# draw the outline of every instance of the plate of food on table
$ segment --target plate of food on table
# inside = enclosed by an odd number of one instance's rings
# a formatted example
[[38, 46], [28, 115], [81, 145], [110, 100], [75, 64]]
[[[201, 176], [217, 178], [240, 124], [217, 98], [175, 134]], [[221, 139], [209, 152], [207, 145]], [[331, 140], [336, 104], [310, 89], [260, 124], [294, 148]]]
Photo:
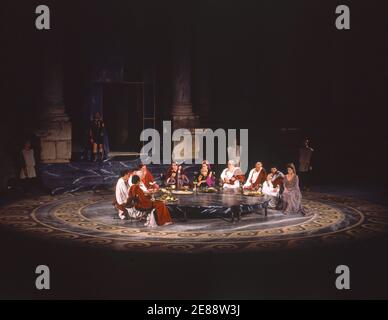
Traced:
[[163, 194], [157, 198], [157, 200], [167, 202], [174, 202], [178, 201], [178, 199], [172, 195], [168, 194]]
[[208, 187], [204, 188], [198, 188], [197, 190], [202, 193], [216, 193], [219, 191], [216, 188], [212, 187]]
[[261, 196], [263, 195], [261, 191], [262, 190], [243, 190], [242, 194], [246, 196]]
[[172, 194], [183, 195], [192, 195], [194, 192], [191, 190], [185, 189], [182, 189], [178, 190], [172, 190]]

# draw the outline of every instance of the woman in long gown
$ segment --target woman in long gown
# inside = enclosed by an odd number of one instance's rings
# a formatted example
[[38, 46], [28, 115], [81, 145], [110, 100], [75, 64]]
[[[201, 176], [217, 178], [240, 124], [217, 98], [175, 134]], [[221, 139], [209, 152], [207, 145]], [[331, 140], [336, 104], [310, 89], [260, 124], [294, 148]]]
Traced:
[[301, 203], [302, 197], [299, 186], [299, 179], [296, 174], [296, 170], [294, 164], [288, 164], [287, 167], [287, 173], [285, 176], [283, 184], [284, 186], [284, 190], [282, 196], [282, 210], [284, 214], [297, 214], [299, 213], [305, 215], [306, 213], [305, 209], [302, 207]]
[[129, 198], [135, 199], [135, 209], [156, 209], [156, 218], [158, 226], [168, 225], [173, 223], [168, 209], [165, 204], [161, 201], [155, 201], [151, 200], [149, 196], [145, 194], [140, 185], [140, 177], [135, 174], [132, 178], [132, 185], [129, 191]]

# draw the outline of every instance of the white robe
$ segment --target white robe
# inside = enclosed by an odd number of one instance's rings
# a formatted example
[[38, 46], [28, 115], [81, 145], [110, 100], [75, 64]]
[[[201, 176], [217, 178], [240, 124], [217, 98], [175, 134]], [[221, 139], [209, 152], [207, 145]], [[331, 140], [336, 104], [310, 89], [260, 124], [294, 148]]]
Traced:
[[128, 197], [129, 187], [127, 183], [125, 182], [123, 178], [120, 178], [117, 182], [115, 191], [116, 199], [117, 203], [120, 205], [126, 204]]
[[279, 193], [278, 189], [274, 189], [274, 187], [271, 181], [266, 181], [263, 183], [262, 192], [263, 194], [275, 197], [278, 197]]
[[254, 167], [250, 172], [247, 180], [243, 187], [243, 188], [247, 188], [251, 186], [254, 182], [255, 183], [262, 169], [261, 167], [259, 171], [257, 171]]
[[[131, 180], [131, 176], [127, 183], [126, 184], [123, 178], [119, 179], [116, 185], [116, 200], [118, 204], [123, 205], [121, 204], [126, 204], [127, 200], [128, 200], [129, 190], [132, 184]], [[145, 214], [133, 207], [131, 208], [126, 208], [126, 209], [130, 218], [138, 219], [140, 218]], [[124, 212], [125, 211], [119, 210], [119, 216], [122, 217], [122, 216]]]
[[[22, 152], [22, 153], [26, 167], [21, 169], [20, 175], [20, 179], [30, 178], [34, 178], [36, 177], [35, 164], [36, 166], [34, 155], [34, 151], [33, 149], [27, 150], [23, 149]], [[25, 168], [26, 172], [24, 170]]]
[[[227, 168], [223, 170], [220, 177], [223, 182], [225, 178], [226, 178], [230, 180], [234, 175], [235, 170], [240, 168], [237, 167], [236, 166], [232, 172]], [[237, 179], [232, 186], [232, 184], [223, 183], [223, 188], [228, 189], [235, 189], [240, 187], [240, 183]]]

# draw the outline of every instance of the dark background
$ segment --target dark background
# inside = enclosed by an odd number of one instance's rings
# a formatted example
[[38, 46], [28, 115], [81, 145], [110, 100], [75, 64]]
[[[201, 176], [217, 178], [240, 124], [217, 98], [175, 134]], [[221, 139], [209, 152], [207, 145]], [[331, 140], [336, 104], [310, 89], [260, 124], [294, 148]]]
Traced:
[[[44, 1], [51, 9], [51, 31], [35, 30], [35, 8], [41, 1], [2, 1], [0, 15], [1, 40], [0, 49], [1, 72], [0, 83], [0, 138], [1, 158], [10, 157], [20, 148], [20, 144], [39, 124], [43, 90], [42, 79], [48, 41], [54, 33], [63, 40], [64, 71], [64, 102], [73, 124], [73, 144], [81, 144], [87, 111], [86, 92], [94, 59], [102, 56], [125, 57], [125, 81], [140, 81], [143, 69], [151, 63], [155, 68], [157, 79], [157, 105], [159, 121], [170, 119], [172, 101], [171, 62], [172, 37], [175, 17], [183, 17], [193, 25], [193, 102], [196, 109], [199, 78], [196, 71], [201, 64], [195, 51], [201, 49], [203, 59], [208, 60], [210, 104], [208, 126], [215, 128], [249, 128], [250, 163], [261, 159], [266, 166], [273, 161], [284, 163], [295, 159], [299, 140], [306, 135], [310, 136], [315, 151], [313, 159], [316, 183], [351, 184], [370, 190], [370, 185], [386, 185], [386, 120], [388, 67], [387, 16], [385, 1], [322, 1], [300, 0], [286, 1], [232, 0], [194, 1]], [[118, 253], [49, 242], [1, 229], [0, 249], [5, 260], [0, 264], [1, 298], [156, 298], [160, 299], [189, 298], [339, 298], [381, 298], [387, 295], [386, 236], [366, 242], [358, 241], [340, 246], [253, 254], [173, 255]], [[45, 263], [51, 267], [53, 291], [37, 292], [33, 284], [35, 265]], [[348, 264], [352, 271], [352, 291], [339, 291], [334, 288], [334, 265]], [[351, 10], [351, 30], [340, 31], [335, 28], [335, 6], [348, 3]], [[280, 128], [299, 128], [299, 131], [281, 131]]]
[[[195, 110], [198, 103], [198, 85], [201, 80], [197, 72], [204, 60], [208, 65], [209, 115], [205, 125], [214, 128], [248, 128], [250, 137], [250, 163], [261, 160], [268, 166], [273, 161], [284, 163], [295, 160], [300, 139], [304, 136], [310, 136], [312, 145], [316, 150], [313, 161], [317, 178], [323, 182], [341, 182], [382, 184], [386, 179], [386, 120], [388, 64], [387, 21], [384, 1], [344, 1], [351, 9], [351, 30], [339, 31], [334, 26], [336, 1], [252, 1], [89, 1], [45, 1], [51, 10], [51, 31], [39, 31], [35, 29], [35, 7], [41, 2], [29, 1], [6, 1], [1, 8], [1, 126], [2, 152], [12, 153], [19, 148], [22, 140], [38, 127], [40, 111], [42, 107], [42, 69], [45, 63], [45, 50], [52, 34], [63, 40], [64, 74], [64, 102], [73, 124], [73, 139], [74, 149], [84, 141], [85, 118], [88, 113], [86, 93], [93, 61], [100, 56], [119, 57], [124, 58], [125, 81], [142, 81], [142, 70], [150, 65], [155, 69], [157, 93], [156, 99], [158, 124], [171, 118], [172, 93], [171, 64], [172, 37], [178, 16], [193, 27], [193, 102]], [[281, 131], [280, 128], [299, 128], [299, 131]]]

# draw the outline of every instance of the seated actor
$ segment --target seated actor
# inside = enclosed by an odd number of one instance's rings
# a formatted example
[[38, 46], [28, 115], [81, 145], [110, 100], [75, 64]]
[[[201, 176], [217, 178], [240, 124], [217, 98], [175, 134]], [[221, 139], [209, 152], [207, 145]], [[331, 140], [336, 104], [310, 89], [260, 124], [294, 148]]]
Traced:
[[176, 187], [177, 182], [176, 177], [176, 172], [172, 172], [170, 176], [166, 179], [165, 184], [167, 187], [172, 186]]
[[130, 173], [130, 177], [128, 182], [129, 188], [131, 187], [133, 183], [132, 182], [132, 178], [133, 176], [137, 176], [140, 177], [140, 186], [141, 188], [145, 193], [149, 193], [153, 192], [153, 189], [149, 189], [147, 188], [143, 178], [144, 176], [144, 171], [140, 169], [136, 169]]
[[[136, 169], [137, 170], [129, 171], [128, 187], [128, 191], [132, 185], [132, 177], [136, 175], [140, 175], [139, 176], [143, 173], [141, 171]], [[141, 186], [144, 192], [148, 192], [148, 191], [145, 187], [145, 186], [141, 181]]]
[[268, 174], [266, 180], [263, 184], [262, 189], [262, 193], [265, 195], [269, 196], [271, 199], [269, 203], [269, 206], [273, 208], [278, 204], [279, 198], [279, 192], [280, 188], [279, 186], [275, 187], [272, 182], [273, 175], [272, 174]]
[[272, 180], [271, 180], [274, 187], [281, 186], [283, 185], [284, 175], [281, 171], [278, 170], [276, 166], [272, 166], [271, 168]]
[[142, 217], [142, 213], [138, 211], [134, 208], [127, 208], [126, 206], [128, 198], [129, 186], [129, 180], [131, 176], [131, 172], [128, 170], [123, 170], [120, 177], [117, 182], [115, 192], [115, 198], [114, 205], [117, 210], [118, 208], [119, 215], [119, 219], [126, 219], [125, 212], [127, 212], [128, 216], [132, 218], [139, 219]]
[[211, 166], [208, 160], [203, 160], [201, 164], [201, 168], [204, 166], [202, 165], [206, 165], [209, 171], [211, 170]]
[[139, 166], [140, 175], [141, 181], [146, 189], [150, 191], [159, 189], [159, 185], [155, 182], [154, 178], [151, 172], [150, 172], [145, 164], [141, 163]]
[[125, 219], [125, 214], [123, 213], [127, 210], [125, 206], [127, 202], [128, 194], [128, 182], [130, 175], [130, 171], [128, 170], [124, 170], [121, 172], [121, 176], [118, 180], [116, 184], [115, 193], [116, 200], [114, 204], [115, 206], [118, 210], [120, 219]]
[[240, 168], [239, 167], [235, 167], [234, 161], [233, 160], [229, 160], [227, 164], [227, 168], [225, 168], [221, 174], [220, 178], [221, 180], [221, 186], [225, 189], [235, 189], [239, 188], [241, 184], [245, 181], [245, 178]]
[[214, 187], [215, 185], [215, 176], [213, 172], [211, 171], [210, 170], [209, 166], [206, 162], [202, 162], [200, 173], [197, 178], [197, 182], [196, 183], [198, 188], [209, 187]]
[[261, 162], [257, 162], [255, 165], [255, 169], [254, 167], [250, 172], [247, 180], [243, 187], [244, 189], [251, 190], [258, 190], [262, 185], [266, 179], [266, 172], [264, 168], [263, 167]]
[[155, 209], [156, 213], [156, 221], [157, 225], [161, 226], [168, 225], [173, 223], [168, 209], [164, 202], [160, 201], [151, 200], [149, 196], [144, 193], [140, 186], [141, 181], [139, 176], [135, 175], [132, 178], [132, 185], [129, 191], [129, 196], [135, 204], [135, 208], [144, 210], [145, 209]]
[[189, 180], [182, 166], [177, 164], [177, 162], [173, 161], [165, 176], [165, 182], [166, 186], [175, 186], [175, 188], [180, 189], [185, 186], [189, 186], [190, 181]]

